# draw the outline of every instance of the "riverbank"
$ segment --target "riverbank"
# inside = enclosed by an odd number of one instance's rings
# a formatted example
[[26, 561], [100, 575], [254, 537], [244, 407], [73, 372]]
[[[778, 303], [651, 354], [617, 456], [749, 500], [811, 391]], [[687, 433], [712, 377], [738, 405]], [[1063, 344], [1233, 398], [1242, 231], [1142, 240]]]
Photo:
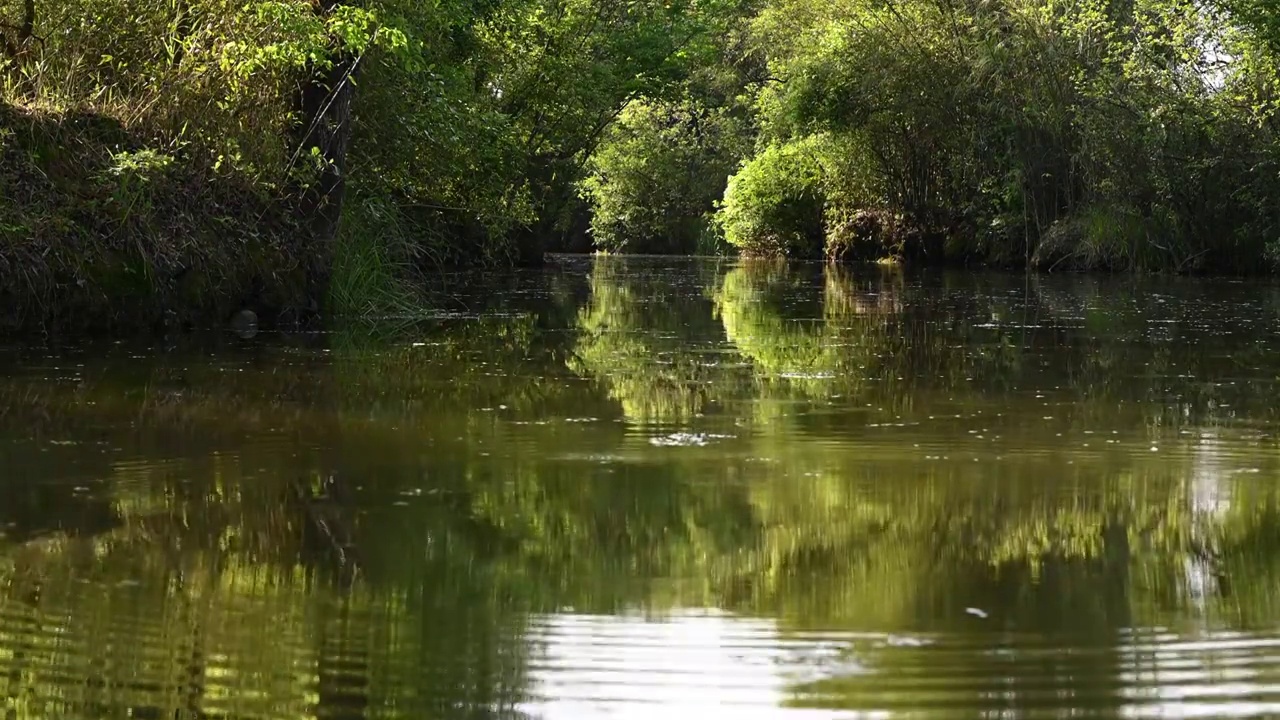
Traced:
[[306, 251], [305, 240], [284, 204], [244, 177], [158, 148], [109, 117], [85, 113], [64, 114], [32, 111], [0, 104], [0, 330], [10, 332], [36, 330], [137, 330], [215, 324], [244, 306], [258, 307], [265, 317], [296, 315], [314, 308], [318, 299], [307, 297], [302, 261]]
[[[103, 113], [39, 111], [0, 103], [0, 334], [144, 334], [226, 326], [241, 310], [252, 309], [264, 327], [298, 324], [325, 314], [411, 314], [425, 307], [418, 278], [424, 264], [467, 262], [468, 243], [429, 239], [438, 246], [455, 246], [440, 258], [423, 259], [421, 226], [399, 223], [400, 213], [393, 205], [365, 197], [349, 204], [333, 248], [321, 255], [306, 217], [281, 186], [268, 184], [231, 163], [224, 165], [128, 127]], [[922, 228], [888, 211], [853, 213], [840, 222], [828, 222], [811, 245], [831, 264], [861, 264], [889, 260], [913, 267], [964, 266], [1051, 271], [1130, 271], [1240, 275], [1270, 272], [1275, 266], [1261, 260], [1244, 268], [1224, 267], [1202, 252], [1171, 262], [1136, 263], [1131, 248], [1151, 245], [1144, 236], [1139, 242], [1120, 231], [1146, 232], [1095, 212], [1084, 221], [1059, 225], [1031, 255], [985, 257], [973, 250], [975, 231], [961, 223], [941, 229]], [[521, 251], [497, 262], [529, 264], [546, 248], [527, 240], [512, 243]]]

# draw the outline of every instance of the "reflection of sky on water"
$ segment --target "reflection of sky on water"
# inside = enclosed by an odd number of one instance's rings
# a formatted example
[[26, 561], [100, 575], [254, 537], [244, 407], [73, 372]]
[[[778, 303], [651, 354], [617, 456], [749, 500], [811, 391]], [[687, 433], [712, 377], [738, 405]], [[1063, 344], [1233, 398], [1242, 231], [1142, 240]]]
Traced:
[[1280, 639], [1256, 637], [1238, 633], [1224, 632], [1209, 634], [1194, 640], [1163, 632], [1132, 633], [1118, 651], [1127, 660], [1119, 678], [1123, 684], [1120, 696], [1126, 704], [1119, 710], [1125, 718], [1231, 718], [1280, 716]]
[[[779, 633], [775, 622], [693, 610], [655, 620], [637, 615], [605, 616], [559, 614], [536, 617], [531, 624], [530, 699], [520, 710], [538, 718], [887, 718], [897, 716], [891, 709], [836, 710], [790, 707], [805, 684], [826, 680], [856, 679], [873, 696], [883, 687], [876, 675], [893, 669], [860, 663], [853, 646], [876, 653], [929, 652], [934, 641], [858, 633]], [[1136, 718], [1264, 717], [1280, 715], [1280, 639], [1221, 632], [1193, 638], [1159, 629], [1120, 630], [1114, 650], [1121, 662], [1115, 666], [1115, 705], [1110, 706], [1117, 716]], [[1018, 716], [1016, 696], [1026, 691], [1036, 696], [1047, 687], [1056, 687], [1058, 702], [1044, 703], [1044, 697], [1031, 704], [1050, 717], [1076, 717], [1072, 674], [1040, 677], [1032, 686], [1020, 687], [1018, 664], [1034, 675], [1035, 651], [1012, 649], [1007, 684], [988, 678], [1006, 689], [1006, 710], [975, 708], [962, 680], [953, 689], [954, 711], [986, 717]], [[977, 637], [939, 638], [936, 650], [962, 663], [951, 668], [964, 675], [962, 667], [996, 651]], [[1106, 648], [1081, 649], [1080, 663], [1105, 662]], [[947, 718], [944, 702], [925, 715]], [[885, 676], [882, 682], [891, 686], [903, 678]], [[933, 679], [950, 686], [947, 677]]]
[[[1231, 506], [1230, 490], [1227, 484], [1225, 475], [1231, 471], [1225, 467], [1217, 432], [1213, 430], [1201, 431], [1199, 440], [1194, 446], [1190, 485], [1190, 505], [1195, 519], [1212, 520], [1224, 515]], [[1203, 611], [1207, 599], [1213, 596], [1217, 590], [1217, 580], [1209, 561], [1203, 555], [1188, 555], [1184, 560], [1188, 596], [1197, 609]], [[1192, 525], [1193, 532], [1200, 529], [1200, 525]]]
[[535, 717], [562, 718], [684, 718], [688, 717], [763, 718], [857, 718], [888, 717], [883, 713], [859, 713], [782, 707], [796, 684], [824, 678], [868, 672], [847, 651], [854, 636], [849, 633], [780, 635], [774, 621], [736, 617], [712, 611], [691, 611], [650, 619], [638, 615], [600, 616], [557, 614], [534, 618], [529, 631], [534, 647], [530, 670], [532, 703], [521, 709]]

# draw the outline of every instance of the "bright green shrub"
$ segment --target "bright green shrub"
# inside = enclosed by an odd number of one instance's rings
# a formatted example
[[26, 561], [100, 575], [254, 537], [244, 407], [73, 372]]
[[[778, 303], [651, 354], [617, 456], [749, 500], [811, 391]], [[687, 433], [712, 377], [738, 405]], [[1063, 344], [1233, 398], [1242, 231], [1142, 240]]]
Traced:
[[821, 254], [823, 236], [824, 180], [820, 156], [822, 145], [821, 138], [814, 136], [797, 142], [771, 145], [744, 164], [728, 182], [723, 203], [716, 216], [727, 242], [745, 255], [815, 258]]
[[591, 160], [592, 174], [583, 182], [583, 191], [592, 208], [591, 233], [596, 247], [613, 252], [691, 254], [715, 244], [711, 216], [744, 150], [745, 121], [725, 110], [703, 108], [690, 101], [667, 103], [634, 103], [627, 108]]

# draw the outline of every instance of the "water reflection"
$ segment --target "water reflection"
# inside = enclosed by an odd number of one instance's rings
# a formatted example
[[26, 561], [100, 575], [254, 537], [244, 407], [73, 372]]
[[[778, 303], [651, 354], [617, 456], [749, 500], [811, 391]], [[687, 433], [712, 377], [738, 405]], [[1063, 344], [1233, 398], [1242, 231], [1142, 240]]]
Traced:
[[814, 636], [781, 633], [774, 622], [712, 613], [674, 610], [657, 619], [624, 614], [603, 616], [558, 614], [535, 618], [528, 633], [539, 652], [531, 673], [533, 699], [523, 708], [535, 716], [580, 717], [652, 717], [654, 713], [699, 711], [757, 717], [851, 717], [848, 713], [801, 711], [784, 712], [794, 686], [817, 674], [859, 674], [865, 670], [845, 653], [850, 634]]
[[114, 346], [51, 354], [10, 351], [0, 401], [0, 694], [9, 717], [230, 717], [241, 718], [578, 717], [719, 711], [768, 717], [952, 717], [1193, 714], [1246, 716], [1280, 712], [1274, 653], [1280, 594], [1277, 416], [1277, 292], [1260, 285], [826, 271], [818, 267], [600, 258], [563, 260], [558, 270], [471, 284], [463, 313], [409, 327], [348, 327], [320, 336], [197, 339], [175, 349]]

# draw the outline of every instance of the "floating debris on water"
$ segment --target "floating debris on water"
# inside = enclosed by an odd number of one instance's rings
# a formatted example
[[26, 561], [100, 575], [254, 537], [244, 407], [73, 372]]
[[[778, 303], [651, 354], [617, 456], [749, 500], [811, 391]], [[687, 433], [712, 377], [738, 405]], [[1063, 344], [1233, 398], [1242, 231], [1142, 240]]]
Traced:
[[884, 643], [890, 647], [925, 647], [934, 644], [933, 640], [908, 636], [897, 635], [889, 634]]
[[663, 436], [656, 436], [649, 439], [650, 444], [661, 447], [692, 446], [701, 447], [709, 445], [712, 440], [731, 438], [735, 436], [716, 434], [679, 432]]

